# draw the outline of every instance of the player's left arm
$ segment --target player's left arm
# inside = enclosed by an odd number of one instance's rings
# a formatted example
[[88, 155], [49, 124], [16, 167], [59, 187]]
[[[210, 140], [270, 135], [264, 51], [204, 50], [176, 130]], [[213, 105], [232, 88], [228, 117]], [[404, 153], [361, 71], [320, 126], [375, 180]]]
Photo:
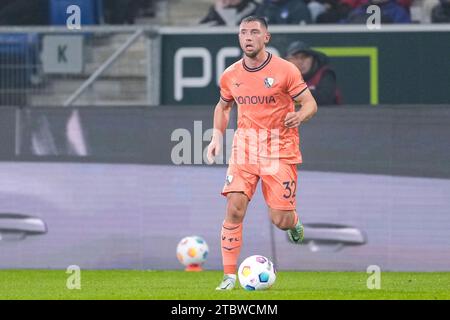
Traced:
[[303, 92], [294, 99], [295, 102], [301, 106], [299, 111], [293, 112], [289, 112], [286, 116], [284, 123], [286, 127], [290, 128], [294, 128], [298, 126], [303, 122], [307, 121], [313, 117], [317, 111], [317, 104], [309, 89], [307, 87]]

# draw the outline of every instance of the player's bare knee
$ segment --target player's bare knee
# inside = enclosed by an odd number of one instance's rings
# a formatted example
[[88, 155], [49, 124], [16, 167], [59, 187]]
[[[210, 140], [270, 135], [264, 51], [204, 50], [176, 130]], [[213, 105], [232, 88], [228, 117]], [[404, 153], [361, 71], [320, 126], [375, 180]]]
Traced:
[[244, 197], [240, 194], [232, 194], [228, 197], [227, 208], [227, 220], [230, 222], [237, 223], [241, 223], [245, 215], [248, 200]]
[[245, 207], [242, 205], [236, 202], [229, 202], [227, 206], [227, 216], [228, 220], [230, 220], [235, 223], [239, 223], [243, 220], [245, 213]]

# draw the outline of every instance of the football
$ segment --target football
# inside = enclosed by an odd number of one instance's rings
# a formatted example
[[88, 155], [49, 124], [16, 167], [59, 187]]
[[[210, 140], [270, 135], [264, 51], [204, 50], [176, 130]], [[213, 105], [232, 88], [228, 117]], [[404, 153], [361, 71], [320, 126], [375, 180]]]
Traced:
[[276, 271], [274, 266], [272, 262], [267, 258], [263, 256], [259, 255], [254, 255], [245, 259], [240, 265], [238, 271], [238, 276], [240, 284], [245, 290], [264, 290], [270, 288], [274, 283], [276, 279]]
[[198, 236], [189, 236], [184, 238], [178, 243], [177, 250], [177, 257], [180, 263], [186, 266], [186, 271], [198, 271], [202, 270], [202, 266], [205, 262], [207, 258], [209, 249], [207, 244], [205, 240]]

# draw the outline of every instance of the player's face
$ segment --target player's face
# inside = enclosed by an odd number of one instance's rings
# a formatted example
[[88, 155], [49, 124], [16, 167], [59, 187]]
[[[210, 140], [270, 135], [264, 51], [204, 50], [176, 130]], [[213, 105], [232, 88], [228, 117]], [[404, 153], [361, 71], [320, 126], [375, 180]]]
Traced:
[[265, 49], [265, 45], [270, 41], [270, 35], [265, 27], [261, 25], [261, 23], [257, 21], [252, 21], [248, 22], [241, 23], [239, 30], [239, 40], [241, 48], [246, 56], [252, 58], [256, 57], [260, 51]]
[[310, 55], [303, 53], [298, 53], [289, 57], [286, 59], [296, 65], [299, 70], [300, 70], [302, 74], [306, 74], [307, 73], [311, 70], [313, 62], [313, 57]]

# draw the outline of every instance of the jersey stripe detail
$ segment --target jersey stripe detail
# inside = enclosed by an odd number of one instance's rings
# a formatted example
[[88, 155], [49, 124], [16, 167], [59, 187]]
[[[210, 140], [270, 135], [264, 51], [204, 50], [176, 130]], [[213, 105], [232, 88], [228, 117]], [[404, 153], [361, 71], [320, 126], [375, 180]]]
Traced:
[[307, 88], [308, 90], [308, 87], [305, 88], [297, 94], [293, 96], [292, 95], [292, 99], [294, 99], [301, 95]]
[[234, 230], [240, 227], [240, 225], [233, 227], [229, 227], [221, 226], [225, 229], [228, 230], [232, 231], [230, 230]]
[[270, 61], [272, 57], [272, 55], [269, 51], [268, 53], [268, 57], [267, 58], [260, 66], [253, 68], [248, 67], [245, 63], [244, 59], [242, 59], [242, 63], [245, 70], [249, 72], [256, 72], [262, 70]]
[[225, 101], [226, 102], [230, 102], [234, 100], [235, 99], [227, 99], [225, 98], [221, 95], [220, 94], [221, 99]]

